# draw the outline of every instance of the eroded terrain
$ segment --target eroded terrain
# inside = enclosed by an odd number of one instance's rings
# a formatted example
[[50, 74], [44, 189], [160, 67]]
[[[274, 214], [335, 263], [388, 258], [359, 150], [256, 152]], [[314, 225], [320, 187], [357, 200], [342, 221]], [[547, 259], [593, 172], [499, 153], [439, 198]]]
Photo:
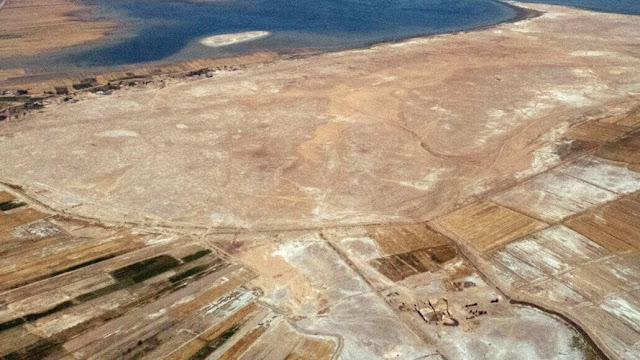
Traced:
[[0, 317], [0, 356], [74, 358], [363, 358], [639, 359], [640, 349], [640, 100], [640, 18], [541, 5], [526, 4], [541, 16], [472, 32], [417, 39], [363, 49], [255, 64], [240, 71], [221, 71], [179, 80], [172, 78], [102, 94], [86, 93], [44, 101], [44, 108], [0, 122], [0, 177], [5, 186], [0, 194]]

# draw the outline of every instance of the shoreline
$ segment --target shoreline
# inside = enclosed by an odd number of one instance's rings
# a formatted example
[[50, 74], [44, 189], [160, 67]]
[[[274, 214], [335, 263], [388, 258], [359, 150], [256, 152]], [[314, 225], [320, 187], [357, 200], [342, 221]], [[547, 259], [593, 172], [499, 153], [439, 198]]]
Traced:
[[424, 39], [428, 39], [440, 36], [444, 36], [460, 34], [471, 33], [491, 29], [504, 24], [510, 24], [539, 17], [545, 13], [532, 9], [518, 6], [510, 2], [499, 0], [492, 0], [493, 2], [500, 3], [512, 9], [516, 12], [516, 15], [511, 19], [491, 24], [472, 27], [467, 29], [454, 31], [422, 35], [405, 38], [392, 39], [383, 41], [368, 43], [361, 47], [350, 48], [346, 49], [321, 51], [321, 53], [335, 53], [344, 51], [372, 49], [374, 47], [401, 43]]
[[[536, 10], [516, 5], [511, 2], [496, 0], [491, 0], [492, 2], [499, 3], [515, 11], [515, 16], [508, 20], [455, 31], [421, 35], [366, 43], [361, 46], [335, 49], [309, 48], [294, 48], [281, 50], [248, 52], [250, 53], [223, 57], [215, 57], [173, 61], [165, 61], [161, 60], [150, 62], [118, 66], [113, 69], [106, 70], [99, 67], [90, 68], [72, 73], [59, 71], [51, 73], [29, 74], [15, 78], [0, 80], [0, 91], [23, 89], [32, 91], [48, 87], [49, 91], [57, 87], [45, 85], [54, 82], [61, 86], [70, 82], [108, 76], [118, 73], [134, 74], [138, 77], [153, 79], [162, 69], [176, 67], [187, 67], [188, 69], [171, 73], [164, 73], [162, 75], [177, 76], [181, 73], [187, 74], [191, 72], [205, 70], [205, 67], [189, 67], [190, 64], [202, 62], [221, 62], [229, 66], [245, 66], [245, 59], [266, 54], [276, 54], [267, 61], [294, 59], [302, 59], [318, 55], [370, 49], [374, 47], [413, 41], [420, 39], [427, 39], [439, 36], [469, 33], [490, 29], [500, 25], [513, 23], [538, 17], [544, 13]], [[77, 93], [71, 86], [67, 86], [72, 93]], [[39, 93], [45, 93], [45, 89]]]
[[[148, 70], [149, 74], [140, 76], [154, 77], [150, 74], [162, 68], [173, 67], [180, 67], [193, 62], [210, 61], [221, 61], [231, 65], [243, 66], [242, 59], [265, 53], [277, 54], [277, 59], [299, 59], [317, 55], [356, 50], [364, 50], [389, 44], [396, 44], [446, 35], [452, 35], [464, 33], [470, 33], [490, 29], [503, 24], [510, 24], [538, 17], [545, 13], [527, 7], [527, 4], [549, 6], [572, 9], [583, 11], [626, 16], [640, 16], [640, 15], [619, 13], [563, 4], [551, 4], [539, 2], [520, 2], [509, 0], [490, 0], [495, 3], [499, 3], [515, 11], [515, 16], [510, 19], [486, 25], [482, 25], [461, 30], [388, 39], [383, 41], [375, 41], [357, 46], [333, 49], [327, 48], [294, 48], [269, 51], [264, 50], [235, 55], [219, 57], [210, 57], [180, 60], [161, 60], [108, 67], [93, 67], [73, 69], [69, 71], [57, 70], [50, 73], [29, 74], [16, 78], [0, 80], [0, 90], [14, 90], [21, 87], [41, 87], [41, 83], [55, 81], [61, 83], [69, 82], [70, 79], [88, 78], [121, 72], [134, 73]], [[8, 0], [4, 0], [0, 5], [0, 9], [6, 4]], [[188, 72], [203, 69], [191, 68]], [[108, 41], [108, 39], [95, 40], [98, 41]], [[104, 36], [109, 38], [109, 31]]]
[[[638, 13], [628, 13], [612, 11], [605, 10], [592, 7], [563, 4], [546, 3], [540, 2], [535, 0], [531, 1], [525, 0], [515, 0], [527, 4], [539, 4], [543, 5], [562, 6], [582, 10], [600, 13], [607, 14], [625, 15], [630, 16], [640, 16], [640, 12]], [[511, 0], [505, 0], [508, 1], [513, 1]]]

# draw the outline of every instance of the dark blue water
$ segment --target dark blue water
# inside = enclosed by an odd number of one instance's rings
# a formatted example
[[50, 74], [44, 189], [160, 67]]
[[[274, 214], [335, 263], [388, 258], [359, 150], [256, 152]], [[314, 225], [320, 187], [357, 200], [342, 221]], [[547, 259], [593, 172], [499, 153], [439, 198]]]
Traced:
[[640, 15], [640, 0], [534, 0], [519, 0], [526, 2], [534, 2], [561, 5], [565, 5], [583, 8], [593, 10], [605, 12], [617, 13], [635, 15]]
[[[515, 18], [518, 12], [512, 6], [493, 0], [81, 0], [96, 7], [101, 17], [122, 21], [122, 27], [107, 41], [74, 47], [54, 53], [28, 58], [7, 59], [0, 67], [42, 68], [60, 71], [73, 71], [79, 68], [115, 68], [122, 65], [156, 61], [173, 61], [201, 58], [234, 56], [259, 51], [283, 51], [305, 49], [338, 49], [360, 47], [373, 43], [400, 39], [423, 35], [459, 31], [503, 22]], [[630, 14], [640, 14], [640, 0], [533, 0], [537, 2], [575, 6], [602, 11]], [[245, 31], [269, 31], [273, 35], [258, 40], [217, 48], [203, 46], [198, 43], [201, 37]]]
[[[202, 0], [187, 1], [147, 0], [84, 0], [88, 3], [99, 5], [106, 14], [117, 14], [128, 19], [125, 24], [133, 34], [133, 37], [68, 55], [64, 60], [79, 65], [96, 66], [111, 66], [169, 59], [173, 60], [198, 57], [220, 57], [264, 50], [287, 50], [304, 48], [321, 49], [335, 49], [361, 46], [371, 43], [422, 35], [462, 30], [506, 21], [516, 16], [516, 9], [492, 0], [224, 0], [220, 1]], [[198, 44], [197, 39], [210, 35], [250, 31], [271, 31], [271, 36], [255, 41], [218, 48], [207, 48]]]

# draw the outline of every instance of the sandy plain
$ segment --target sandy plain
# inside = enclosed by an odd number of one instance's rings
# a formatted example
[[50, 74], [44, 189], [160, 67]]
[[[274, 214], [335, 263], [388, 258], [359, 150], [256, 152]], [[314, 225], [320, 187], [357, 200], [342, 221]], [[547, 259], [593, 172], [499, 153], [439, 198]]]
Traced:
[[88, 6], [79, 4], [73, 0], [4, 0], [0, 8], [0, 53], [0, 57], [27, 55], [32, 55], [93, 41], [103, 38], [115, 28], [116, 24], [112, 22], [91, 20], [87, 17], [92, 13]]
[[627, 113], [636, 105], [640, 87], [637, 28], [639, 18], [537, 5], [526, 5], [547, 12], [537, 18], [478, 31], [420, 39], [251, 67], [242, 72], [221, 72], [213, 78], [179, 83], [160, 89], [154, 86], [88, 98], [77, 103], [52, 106], [23, 120], [2, 125], [0, 177], [50, 197], [52, 207], [71, 207], [74, 214], [111, 220], [236, 228], [264, 229], [430, 220], [491, 191], [506, 187], [560, 163], [573, 143], [562, 139], [572, 126], [587, 119]]
[[[637, 359], [640, 352], [640, 223], [640, 132], [640, 18], [526, 3], [541, 16], [475, 31], [407, 40], [360, 49], [255, 64], [240, 71], [222, 71], [186, 79], [161, 80], [104, 95], [82, 92], [69, 101], [50, 99], [44, 108], [0, 123], [0, 178], [5, 185], [0, 193], [0, 237], [8, 249], [0, 255], [4, 269], [20, 271], [21, 277], [2, 272], [2, 322], [0, 356], [46, 354], [68, 358], [157, 356], [162, 353], [174, 358], [305, 358], [494, 358]], [[33, 300], [42, 286], [52, 294], [45, 303]]]

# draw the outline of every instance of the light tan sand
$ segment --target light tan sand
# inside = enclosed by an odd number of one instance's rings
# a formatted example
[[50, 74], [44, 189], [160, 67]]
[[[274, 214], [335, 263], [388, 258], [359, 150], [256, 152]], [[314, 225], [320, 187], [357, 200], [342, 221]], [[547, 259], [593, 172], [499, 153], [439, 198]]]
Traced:
[[200, 43], [206, 46], [213, 47], [219, 47], [226, 46], [238, 43], [252, 41], [269, 36], [272, 33], [265, 31], [251, 31], [247, 32], [237, 33], [217, 35], [206, 37], [200, 40]]

